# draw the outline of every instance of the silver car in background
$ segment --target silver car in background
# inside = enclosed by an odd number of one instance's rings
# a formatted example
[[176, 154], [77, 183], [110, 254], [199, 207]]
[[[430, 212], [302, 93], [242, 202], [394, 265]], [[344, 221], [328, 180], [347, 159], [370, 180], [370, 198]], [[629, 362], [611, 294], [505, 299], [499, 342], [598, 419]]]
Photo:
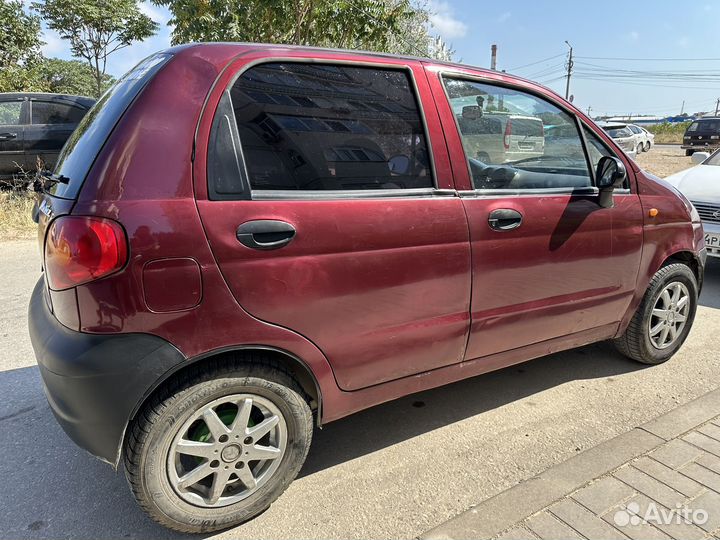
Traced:
[[614, 140], [631, 158], [635, 158], [637, 154], [636, 149], [637, 147], [636, 136], [625, 123], [611, 122], [598, 122], [598, 125], [604, 129]]
[[665, 180], [674, 186], [690, 200], [697, 211], [703, 224], [706, 246], [709, 256], [720, 257], [720, 149], [710, 155], [705, 152], [696, 152], [692, 155], [692, 159], [696, 166], [669, 176]]

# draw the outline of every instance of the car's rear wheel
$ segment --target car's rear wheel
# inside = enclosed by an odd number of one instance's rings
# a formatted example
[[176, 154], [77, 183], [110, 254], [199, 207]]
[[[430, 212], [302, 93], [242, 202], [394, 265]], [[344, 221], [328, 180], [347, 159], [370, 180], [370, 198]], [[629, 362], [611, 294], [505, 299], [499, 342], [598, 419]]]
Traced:
[[696, 277], [693, 272], [686, 264], [674, 263], [661, 268], [654, 276], [628, 327], [620, 338], [616, 339], [615, 343], [620, 352], [632, 359], [647, 364], [658, 364], [667, 360], [678, 350], [685, 340], [693, 323], [697, 307], [698, 289]]
[[239, 524], [261, 513], [283, 492], [296, 476], [306, 457], [312, 436], [312, 414], [299, 386], [287, 373], [264, 364], [218, 366], [195, 372], [174, 382], [140, 412], [130, 429], [125, 448], [126, 475], [138, 503], [155, 520], [165, 526], [181, 532], [199, 533], [219, 530]]

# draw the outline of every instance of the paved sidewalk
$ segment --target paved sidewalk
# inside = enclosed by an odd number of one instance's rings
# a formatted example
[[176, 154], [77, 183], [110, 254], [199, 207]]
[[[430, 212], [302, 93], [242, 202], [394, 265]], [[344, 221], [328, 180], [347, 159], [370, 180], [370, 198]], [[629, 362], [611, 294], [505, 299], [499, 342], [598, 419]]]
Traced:
[[707, 538], [720, 533], [720, 388], [656, 419], [580, 454], [479, 504], [421, 536], [428, 540], [495, 538], [503, 540], [526, 539], [669, 539], [686, 540]]

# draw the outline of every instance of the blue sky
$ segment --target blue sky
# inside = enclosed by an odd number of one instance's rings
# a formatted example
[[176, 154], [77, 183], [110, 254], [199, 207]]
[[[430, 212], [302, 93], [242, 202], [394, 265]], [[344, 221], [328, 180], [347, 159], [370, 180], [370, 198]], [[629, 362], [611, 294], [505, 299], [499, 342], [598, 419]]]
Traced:
[[[712, 81], [641, 81], [632, 79], [598, 80], [583, 79], [581, 74], [571, 82], [571, 93], [575, 98], [574, 103], [586, 111], [590, 105], [592, 114], [678, 114], [685, 99], [685, 112], [714, 109], [715, 100], [720, 97], [720, 0], [708, 0], [693, 3], [667, 0], [634, 2], [607, 0], [601, 2], [517, 0], [513, 2], [492, 2], [476, 0], [431, 0], [433, 31], [450, 43], [463, 63], [489, 67], [491, 43], [498, 44], [498, 68], [542, 82], [564, 95], [565, 79], [561, 77], [567, 51], [566, 39], [573, 45], [577, 71], [588, 71], [603, 68], [611, 69], [676, 72], [680, 70], [699, 74], [713, 72], [719, 75]], [[170, 29], [166, 25], [169, 16], [166, 9], [144, 2], [141, 8], [162, 26], [159, 35], [125, 49], [111, 57], [108, 71], [117, 77], [150, 53], [169, 46]], [[46, 31], [44, 52], [47, 56], [70, 58], [68, 47], [56, 34]], [[659, 61], [608, 60], [604, 58], [674, 59]], [[716, 58], [708, 61], [690, 60], [698, 58]]]

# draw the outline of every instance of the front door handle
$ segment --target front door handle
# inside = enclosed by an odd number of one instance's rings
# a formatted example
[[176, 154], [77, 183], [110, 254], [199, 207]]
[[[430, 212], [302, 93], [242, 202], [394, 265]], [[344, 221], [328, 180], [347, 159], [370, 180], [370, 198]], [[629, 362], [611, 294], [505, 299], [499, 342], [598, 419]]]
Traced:
[[269, 250], [281, 248], [291, 242], [296, 233], [295, 228], [289, 223], [277, 220], [254, 220], [241, 224], [236, 231], [236, 236], [239, 242], [245, 246], [253, 249], [262, 250]]
[[6, 132], [4, 133], [0, 133], [0, 140], [9, 140], [17, 138], [17, 133], [11, 132]]
[[518, 227], [522, 224], [522, 214], [516, 210], [510, 209], [496, 209], [489, 213], [488, 222], [491, 229], [499, 231], [506, 231], [514, 229]]

